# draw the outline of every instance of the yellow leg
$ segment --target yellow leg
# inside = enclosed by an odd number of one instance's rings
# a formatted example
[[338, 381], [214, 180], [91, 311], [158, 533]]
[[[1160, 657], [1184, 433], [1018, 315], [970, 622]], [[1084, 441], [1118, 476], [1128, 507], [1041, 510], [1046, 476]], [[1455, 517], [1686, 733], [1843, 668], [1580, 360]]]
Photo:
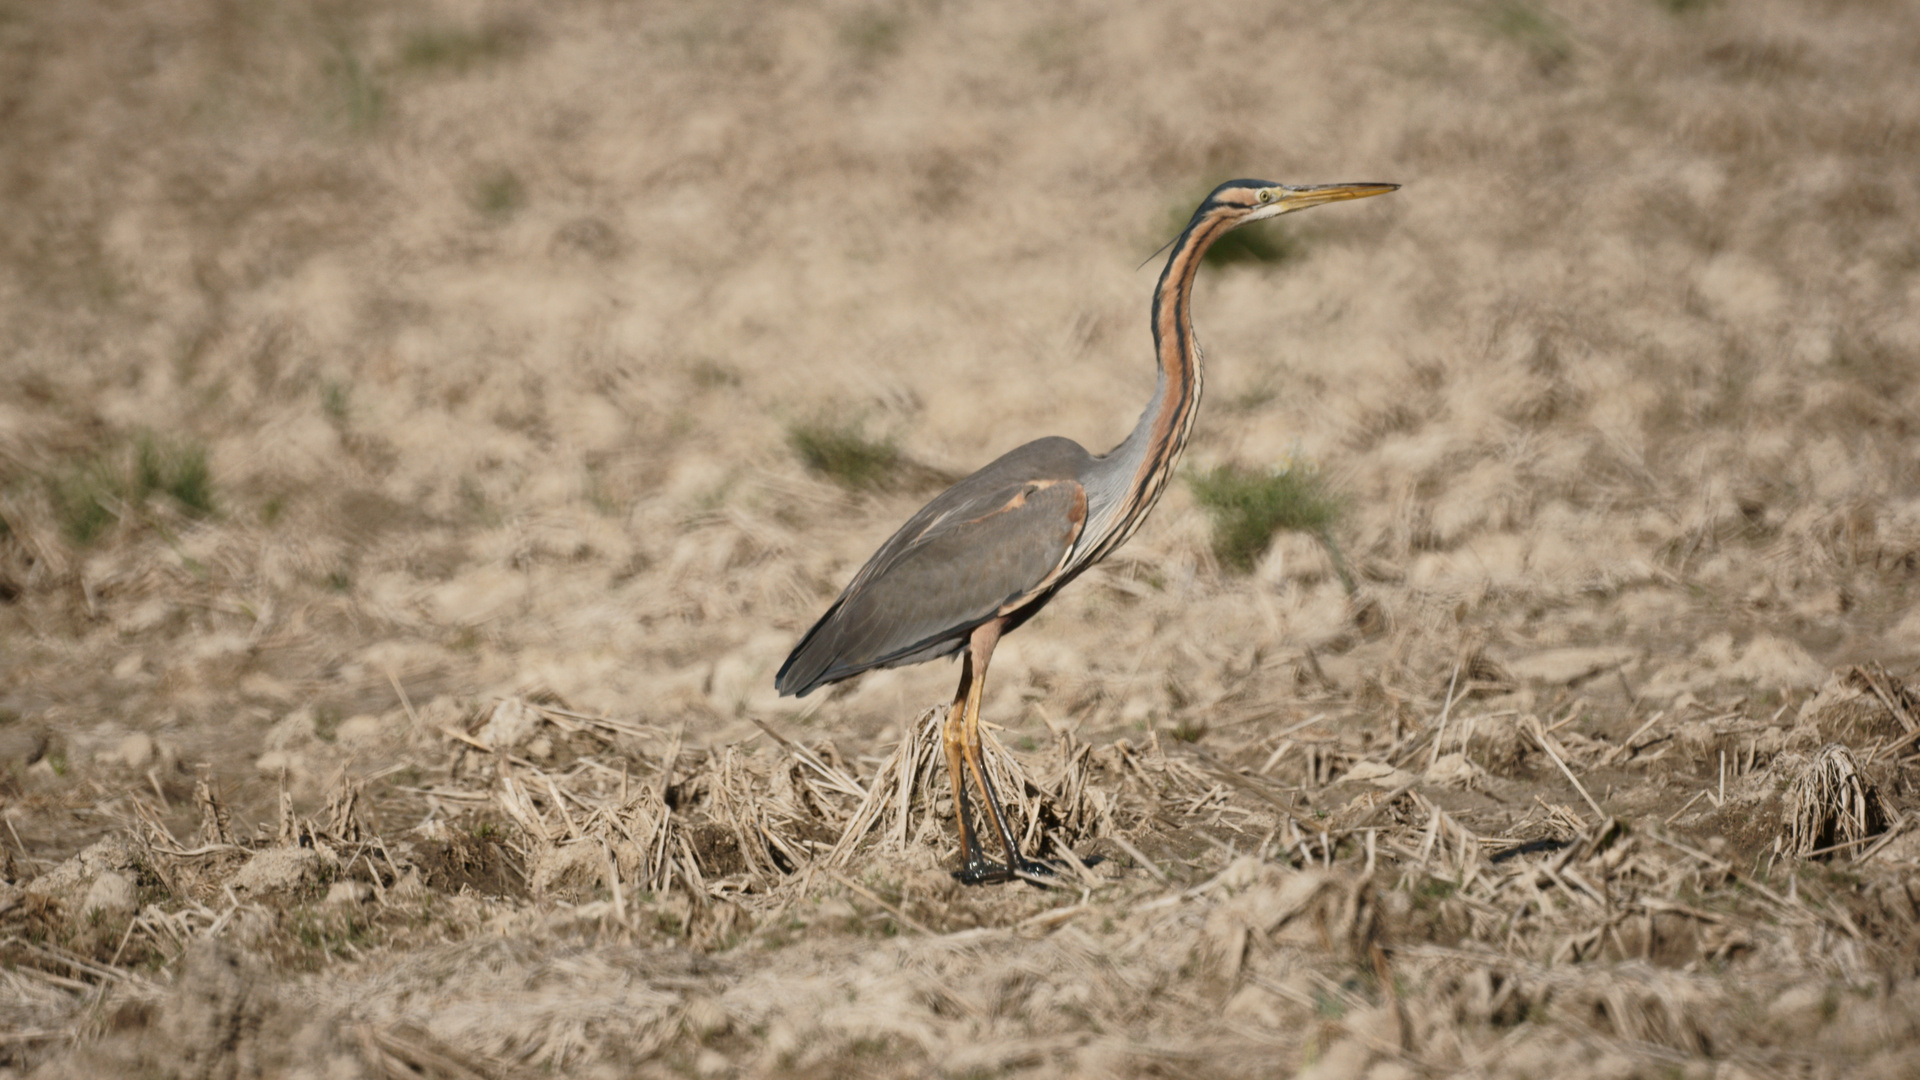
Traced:
[[964, 655], [962, 677], [942, 730], [943, 747], [949, 771], [957, 830], [961, 844], [963, 865], [974, 866], [983, 861], [979, 846], [974, 833], [965, 779], [964, 758], [964, 741], [966, 705], [974, 696], [972, 689], [980, 681], [975, 678], [972, 655]]
[[[1005, 865], [989, 862], [980, 854], [977, 841], [972, 837], [970, 824], [962, 824], [963, 857], [967, 860], [955, 876], [968, 883], [1051, 876], [1052, 867], [1022, 859], [998, 797], [984, 767], [979, 729], [979, 715], [988, 664], [1004, 625], [1000, 619], [978, 626], [970, 638], [966, 662], [968, 668], [955, 704], [961, 708], [958, 756], [974, 779], [994, 832], [999, 838], [1006, 857]], [[953, 768], [956, 749], [951, 732], [953, 719], [950, 712], [946, 744], [955, 792], [956, 813], [965, 808], [964, 781]]]

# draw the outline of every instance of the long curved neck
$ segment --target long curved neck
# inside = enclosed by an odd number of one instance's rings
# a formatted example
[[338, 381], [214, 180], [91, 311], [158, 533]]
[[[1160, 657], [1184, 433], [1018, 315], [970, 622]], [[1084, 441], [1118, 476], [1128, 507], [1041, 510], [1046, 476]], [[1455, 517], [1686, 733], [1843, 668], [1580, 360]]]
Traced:
[[1090, 520], [1082, 535], [1095, 540], [1085, 551], [1089, 562], [1125, 542], [1159, 499], [1190, 436], [1204, 381], [1202, 355], [1192, 332], [1191, 287], [1205, 253], [1232, 225], [1231, 220], [1217, 214], [1196, 218], [1178, 238], [1157, 283], [1152, 302], [1151, 317], [1158, 371], [1155, 393], [1132, 432], [1117, 446], [1097, 460], [1088, 487]]

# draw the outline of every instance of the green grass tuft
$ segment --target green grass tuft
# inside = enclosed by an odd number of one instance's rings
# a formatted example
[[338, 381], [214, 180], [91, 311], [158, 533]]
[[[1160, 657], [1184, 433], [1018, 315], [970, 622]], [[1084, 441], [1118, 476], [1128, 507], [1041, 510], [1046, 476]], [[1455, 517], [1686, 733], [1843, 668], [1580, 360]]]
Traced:
[[1297, 257], [1302, 246], [1296, 233], [1289, 231], [1284, 223], [1266, 222], [1233, 231], [1218, 240], [1205, 256], [1204, 264], [1217, 268], [1240, 264], [1276, 264]]
[[336, 42], [332, 55], [323, 60], [322, 69], [330, 84], [334, 116], [351, 135], [369, 134], [382, 123], [386, 110], [386, 92], [371, 69], [345, 41]]
[[183, 511], [194, 517], [209, 517], [216, 510], [212, 476], [205, 447], [197, 442], [186, 440], [163, 442], [147, 435], [136, 441], [133, 501], [140, 504], [156, 493], [170, 496]]
[[468, 522], [485, 527], [496, 527], [504, 518], [502, 512], [492, 503], [483, 487], [473, 476], [462, 478], [456, 490], [463, 516]]
[[100, 537], [129, 510], [137, 511], [158, 495], [171, 499], [180, 511], [192, 517], [210, 517], [216, 510], [214, 483], [205, 447], [192, 439], [162, 440], [144, 434], [134, 441], [130, 460], [125, 451], [106, 451], [56, 471], [48, 479], [48, 494], [63, 533], [76, 545], [87, 546]]
[[101, 456], [67, 468], [54, 475], [49, 482], [49, 496], [63, 532], [71, 542], [82, 547], [90, 544], [118, 520], [119, 512], [115, 507], [125, 502], [126, 490], [125, 479], [108, 458]]
[[1232, 465], [1223, 465], [1190, 478], [1191, 490], [1213, 520], [1213, 551], [1219, 562], [1230, 570], [1243, 573], [1251, 571], [1278, 530], [1287, 529], [1312, 533], [1330, 544], [1330, 531], [1343, 510], [1339, 498], [1330, 492], [1316, 468], [1296, 463], [1281, 470], [1254, 470]]
[[1522, 46], [1531, 56], [1542, 74], [1550, 75], [1573, 56], [1573, 43], [1564, 24], [1552, 13], [1522, 0], [1497, 0], [1485, 9], [1484, 17], [1493, 32]]
[[403, 66], [420, 71], [441, 70], [459, 73], [483, 62], [509, 57], [521, 52], [528, 36], [523, 27], [509, 23], [498, 23], [475, 30], [444, 27], [421, 28], [408, 35], [400, 51], [400, 61]]
[[525, 205], [527, 196], [524, 184], [512, 170], [503, 167], [489, 172], [476, 183], [472, 196], [472, 205], [485, 217], [498, 221], [507, 219]]
[[328, 380], [320, 387], [321, 403], [324, 414], [337, 426], [344, 426], [348, 419], [351, 397], [351, 386], [347, 382], [339, 380]]
[[795, 424], [788, 431], [789, 445], [808, 469], [851, 490], [872, 490], [886, 488], [894, 483], [902, 465], [902, 455], [892, 439], [871, 439], [864, 435], [858, 423], [838, 424], [820, 422]]
[[897, 52], [901, 46], [905, 21], [903, 15], [874, 9], [867, 9], [842, 19], [839, 31], [841, 42], [861, 63], [871, 63], [890, 56]]

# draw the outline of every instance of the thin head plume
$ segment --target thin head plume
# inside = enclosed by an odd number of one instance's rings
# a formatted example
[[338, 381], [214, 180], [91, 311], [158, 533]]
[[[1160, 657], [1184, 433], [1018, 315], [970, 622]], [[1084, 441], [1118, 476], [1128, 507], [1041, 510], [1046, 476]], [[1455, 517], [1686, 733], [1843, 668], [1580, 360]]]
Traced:
[[1179, 233], [1175, 237], [1171, 238], [1143, 260], [1143, 262], [1136, 267], [1136, 273], [1139, 268], [1144, 268], [1179, 239]]

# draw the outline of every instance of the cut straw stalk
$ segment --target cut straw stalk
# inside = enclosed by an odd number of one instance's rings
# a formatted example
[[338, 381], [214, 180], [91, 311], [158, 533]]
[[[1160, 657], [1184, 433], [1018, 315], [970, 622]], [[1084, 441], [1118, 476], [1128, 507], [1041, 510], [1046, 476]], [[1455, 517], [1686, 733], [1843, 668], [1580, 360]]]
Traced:
[[1154, 861], [1150, 859], [1122, 835], [1115, 833], [1110, 838], [1141, 866], [1146, 869], [1161, 885], [1170, 885], [1170, 880]]
[[1455, 692], [1460, 672], [1460, 662], [1456, 660], [1451, 675], [1445, 701], [1436, 725], [1427, 768], [1432, 770], [1438, 758], [1443, 741], [1452, 706], [1455, 700]]
[[1550, 738], [1543, 729], [1537, 717], [1532, 717], [1532, 727], [1537, 742], [1566, 777], [1594, 812], [1598, 821], [1606, 821], [1608, 816], [1575, 775], [1554, 747]]
[[1655, 713], [1620, 744], [1608, 753], [1602, 764], [1611, 764], [1622, 755], [1632, 752], [1632, 746], [1633, 742], [1667, 715], [1664, 709]]

